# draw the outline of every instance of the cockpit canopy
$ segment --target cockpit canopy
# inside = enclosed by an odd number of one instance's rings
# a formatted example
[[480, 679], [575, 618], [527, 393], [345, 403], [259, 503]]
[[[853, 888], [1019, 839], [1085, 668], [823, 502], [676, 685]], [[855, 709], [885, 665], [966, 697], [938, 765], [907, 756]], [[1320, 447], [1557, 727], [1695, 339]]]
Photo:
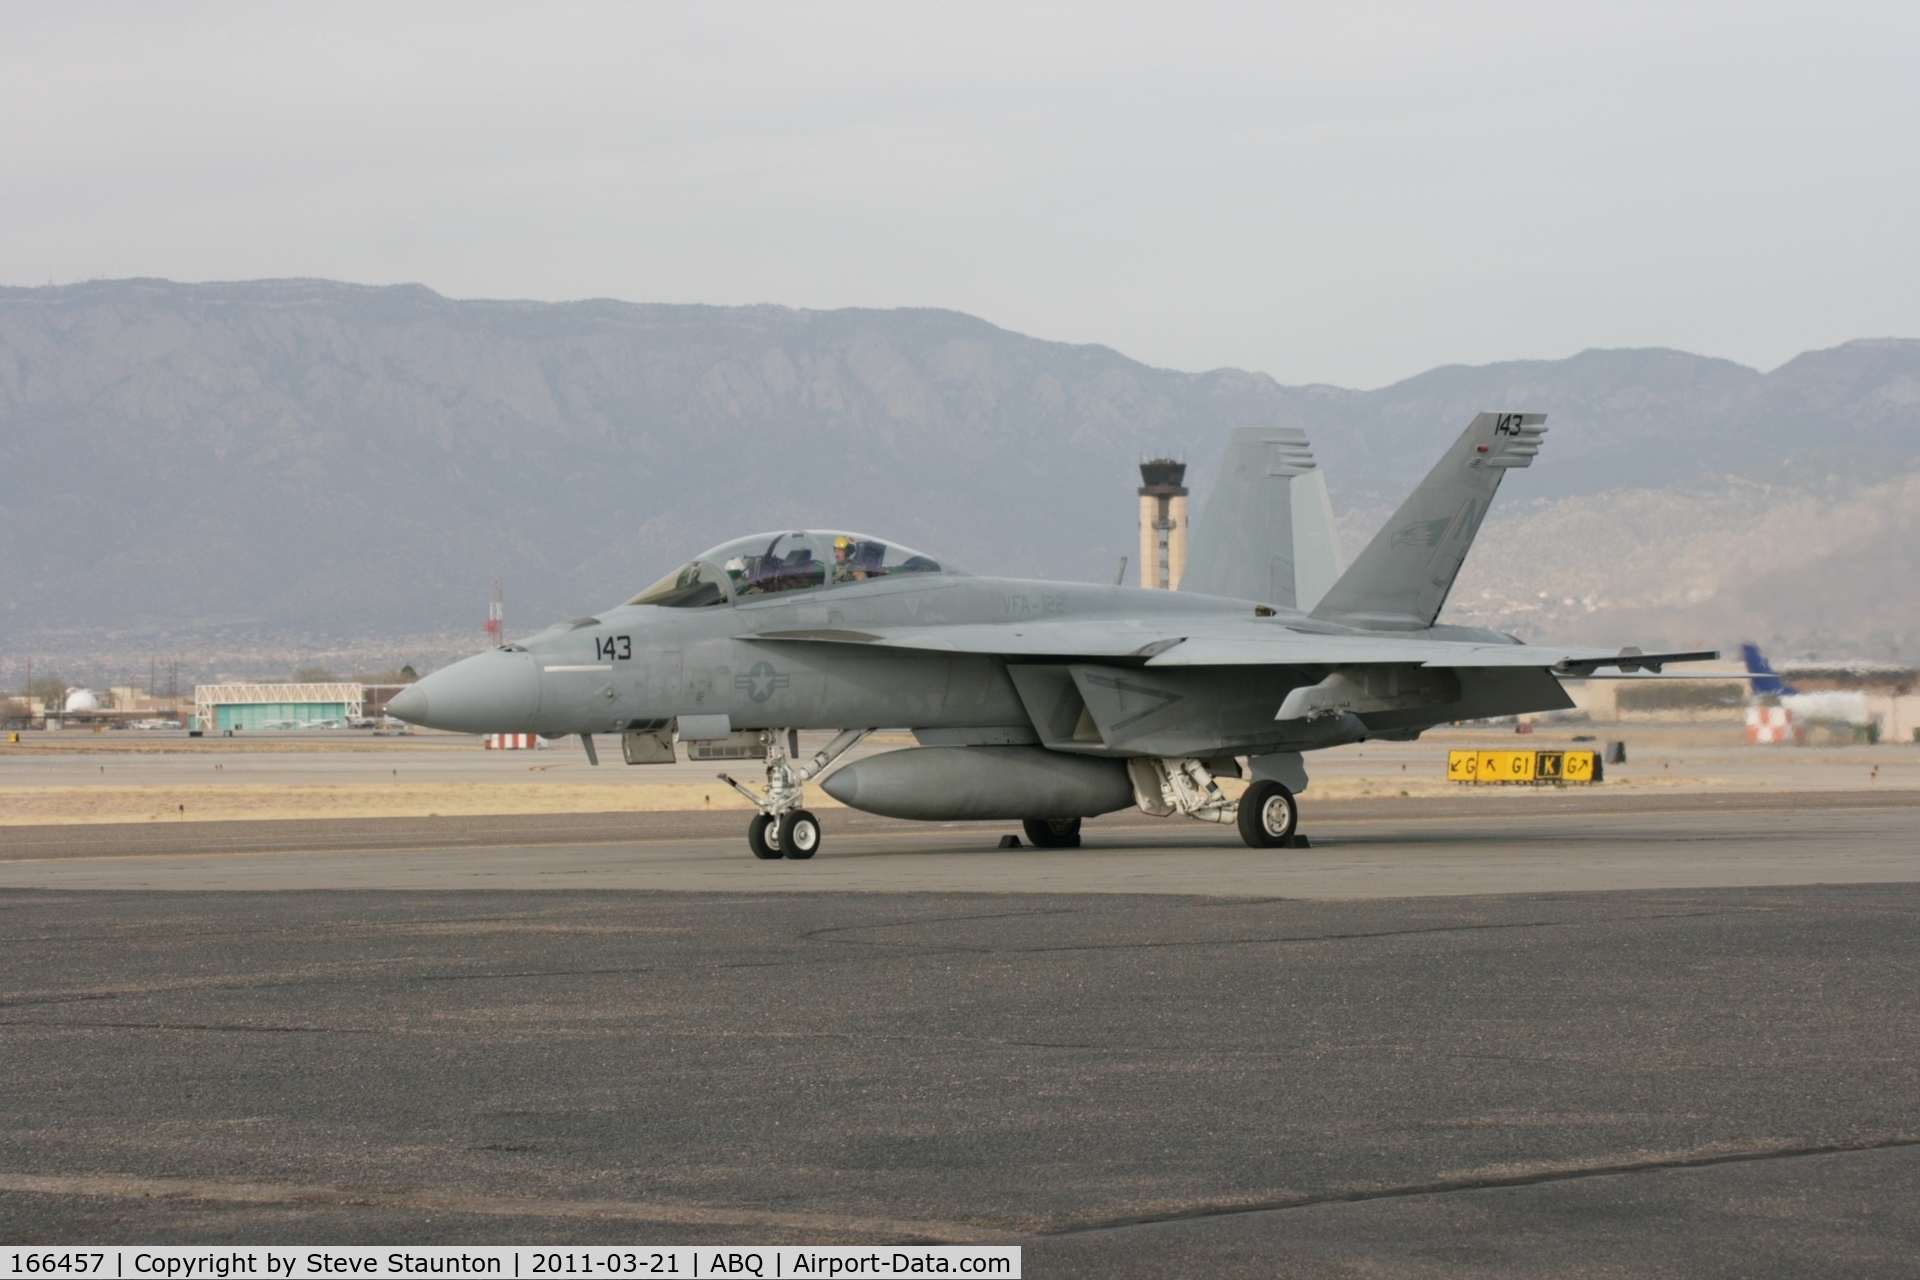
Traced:
[[858, 533], [813, 530], [755, 535], [715, 547], [651, 586], [626, 603], [682, 608], [724, 604], [729, 601], [782, 592], [848, 585], [895, 575], [959, 572], [909, 548]]

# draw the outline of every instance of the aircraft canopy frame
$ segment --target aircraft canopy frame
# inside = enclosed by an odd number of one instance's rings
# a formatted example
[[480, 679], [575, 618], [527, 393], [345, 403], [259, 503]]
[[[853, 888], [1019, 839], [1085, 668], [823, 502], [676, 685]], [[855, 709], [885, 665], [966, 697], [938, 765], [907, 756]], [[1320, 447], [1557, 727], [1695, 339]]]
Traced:
[[796, 530], [752, 535], [715, 546], [628, 600], [626, 604], [681, 608], [713, 606], [766, 595], [847, 586], [904, 574], [958, 574], [964, 572], [895, 541], [844, 530]]

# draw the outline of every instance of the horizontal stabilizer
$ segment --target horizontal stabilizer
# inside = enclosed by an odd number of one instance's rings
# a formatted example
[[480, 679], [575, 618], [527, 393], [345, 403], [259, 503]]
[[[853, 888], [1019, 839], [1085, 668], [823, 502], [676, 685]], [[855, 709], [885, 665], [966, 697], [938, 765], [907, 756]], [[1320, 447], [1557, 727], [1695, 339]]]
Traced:
[[[1710, 661], [1720, 658], [1720, 651], [1685, 651], [1650, 654], [1641, 653], [1637, 650], [1625, 651], [1608, 659], [1580, 659], [1563, 662], [1557, 669], [1562, 673], [1572, 676], [1591, 675], [1596, 669], [1606, 667], [1616, 668], [1622, 673], [1650, 672], [1659, 673], [1665, 663], [1680, 662]], [[1686, 678], [1716, 678], [1712, 675], [1701, 676], [1690, 675]], [[1718, 678], [1727, 679], [1726, 673], [1719, 673]]]

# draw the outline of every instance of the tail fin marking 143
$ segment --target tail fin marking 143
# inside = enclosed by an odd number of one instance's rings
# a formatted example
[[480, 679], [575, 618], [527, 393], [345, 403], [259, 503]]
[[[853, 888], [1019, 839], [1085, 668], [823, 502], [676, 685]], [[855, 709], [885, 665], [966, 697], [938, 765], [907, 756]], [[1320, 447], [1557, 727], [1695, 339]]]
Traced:
[[1311, 612], [1320, 619], [1373, 629], [1416, 630], [1433, 626], [1506, 470], [1530, 466], [1545, 433], [1545, 414], [1481, 413], [1472, 423]]

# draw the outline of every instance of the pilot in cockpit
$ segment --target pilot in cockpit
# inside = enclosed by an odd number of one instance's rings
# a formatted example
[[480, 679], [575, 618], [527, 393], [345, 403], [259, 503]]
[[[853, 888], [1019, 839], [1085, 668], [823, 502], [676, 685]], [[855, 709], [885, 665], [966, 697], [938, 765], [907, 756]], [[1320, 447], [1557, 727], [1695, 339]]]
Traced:
[[847, 535], [839, 535], [833, 541], [833, 556], [832, 581], [838, 583], [863, 580], [869, 576], [865, 568], [857, 556], [858, 546]]

